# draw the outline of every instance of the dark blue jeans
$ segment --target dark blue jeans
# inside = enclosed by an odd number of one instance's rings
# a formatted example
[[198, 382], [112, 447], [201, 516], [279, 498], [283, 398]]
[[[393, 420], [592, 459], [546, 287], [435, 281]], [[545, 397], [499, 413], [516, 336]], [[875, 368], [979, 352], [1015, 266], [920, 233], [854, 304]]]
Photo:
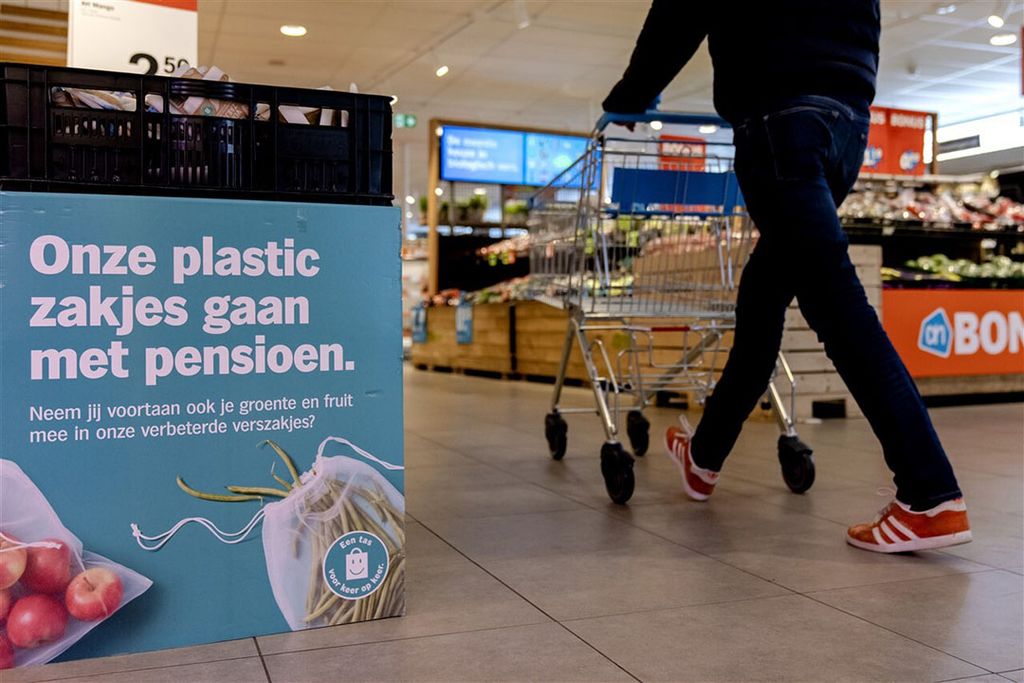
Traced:
[[768, 387], [781, 343], [786, 310], [794, 298], [881, 442], [887, 466], [892, 470], [899, 500], [919, 510], [961, 495], [951, 467], [915, 385], [888, 338], [868, 300], [848, 254], [848, 241], [837, 217], [837, 207], [851, 190], [862, 163], [869, 123], [867, 112], [857, 112], [841, 102], [821, 97], [801, 97], [776, 108], [774, 112], [748, 120], [735, 127], [736, 171], [750, 215], [761, 234], [741, 277], [737, 301], [735, 341], [722, 375], [706, 405], [705, 413], [693, 439], [693, 456], [697, 465], [719, 471], [739, 435], [742, 425]]

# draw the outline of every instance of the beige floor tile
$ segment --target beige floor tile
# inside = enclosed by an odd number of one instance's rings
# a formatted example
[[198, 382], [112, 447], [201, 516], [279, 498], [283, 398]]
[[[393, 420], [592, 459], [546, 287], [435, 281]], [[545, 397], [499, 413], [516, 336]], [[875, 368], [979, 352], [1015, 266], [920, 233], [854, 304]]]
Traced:
[[845, 543], [845, 527], [836, 524], [831, 532], [826, 534], [782, 534], [749, 541], [742, 547], [723, 552], [713, 552], [713, 556], [726, 563], [799, 592], [807, 592], [835, 588], [859, 586], [985, 570], [989, 568], [954, 556], [934, 551], [909, 554], [880, 554], [854, 548]]
[[811, 593], [811, 597], [991, 671], [1002, 671], [1024, 667], [1024, 577], [1007, 572], [989, 571], [857, 588]]
[[751, 542], [776, 535], [833, 537], [837, 532], [833, 523], [739, 495], [717, 495], [703, 504], [683, 499], [673, 504], [643, 505], [611, 508], [610, 514], [637, 527], [701, 552], [710, 553], [721, 553], [748, 547]]
[[[227, 660], [198, 664], [191, 663], [174, 666], [131, 670], [92, 676], [63, 679], [67, 683], [78, 682], [89, 683], [179, 683], [186, 681], [193, 683], [254, 683], [267, 681], [266, 673], [259, 657]], [[178, 661], [183, 662], [191, 661], [183, 657]]]
[[562, 620], [679, 606], [780, 595], [787, 591], [772, 584], [665, 541], [653, 540], [648, 543], [622, 548], [615, 547], [593, 551], [579, 551], [561, 556], [546, 557], [541, 563], [530, 558], [483, 562], [487, 570], [557, 620]]
[[38, 681], [91, 676], [103, 676], [131, 669], [157, 669], [186, 662], [197, 664], [233, 659], [243, 659], [259, 655], [253, 639], [245, 639], [184, 648], [163, 650], [138, 654], [80, 660], [29, 668], [5, 671], [0, 676], [1, 683], [26, 683]]
[[469, 519], [446, 518], [434, 521], [430, 526], [432, 530], [473, 560], [481, 563], [509, 559], [527, 559], [543, 563], [548, 558], [566, 557], [579, 552], [631, 547], [653, 542], [657, 537], [595, 510], [564, 511]]
[[1016, 683], [1024, 683], [1024, 669], [1013, 670], [1015, 671], [1002, 672], [1000, 675], [1004, 678], [1015, 682]]
[[485, 517], [535, 512], [582, 509], [581, 505], [565, 497], [490, 466], [475, 464], [471, 466], [448, 468], [435, 467], [409, 471], [407, 475], [408, 509], [420, 520], [426, 522], [442, 518]]
[[264, 655], [305, 650], [493, 628], [550, 622], [549, 618], [458, 553], [419, 524], [409, 524], [407, 531], [409, 563], [408, 569], [407, 612], [404, 617], [258, 638], [261, 651]]
[[265, 657], [273, 682], [336, 681], [423, 681], [427, 682], [482, 681], [631, 681], [631, 677], [557, 624], [549, 624], [429, 637], [321, 650], [314, 653], [291, 653]]
[[685, 608], [567, 622], [574, 632], [643, 681], [899, 681], [942, 680], [986, 673], [981, 669], [803, 597], [790, 596]]

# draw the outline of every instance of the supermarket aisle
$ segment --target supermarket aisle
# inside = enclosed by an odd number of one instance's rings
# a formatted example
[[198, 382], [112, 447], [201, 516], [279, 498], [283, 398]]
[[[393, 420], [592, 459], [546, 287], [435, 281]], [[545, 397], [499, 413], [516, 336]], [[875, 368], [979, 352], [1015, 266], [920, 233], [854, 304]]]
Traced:
[[[1024, 408], [1020, 404], [935, 410], [935, 421], [957, 465], [977, 537], [971, 545], [911, 556], [877, 556], [844, 545], [845, 524], [870, 518], [887, 500], [874, 492], [889, 481], [870, 431], [862, 420], [803, 426], [803, 436], [817, 449], [818, 481], [805, 497], [787, 493], [775, 464], [773, 424], [749, 423], [712, 501], [705, 505], [686, 502], [677, 488], [676, 472], [657, 449], [636, 464], [637, 492], [628, 508], [612, 506], [604, 492], [596, 455], [601, 441], [596, 418], [578, 417], [570, 421], [569, 453], [561, 464], [548, 460], [541, 427], [549, 386], [407, 371], [407, 376], [407, 478], [410, 558], [409, 613], [406, 618], [150, 654], [66, 664], [4, 676], [3, 681], [74, 679], [126, 681], [487, 680], [669, 681], [686, 680], [1024, 680], [1024, 500]], [[675, 417], [671, 410], [654, 410], [650, 416], [658, 432]]]

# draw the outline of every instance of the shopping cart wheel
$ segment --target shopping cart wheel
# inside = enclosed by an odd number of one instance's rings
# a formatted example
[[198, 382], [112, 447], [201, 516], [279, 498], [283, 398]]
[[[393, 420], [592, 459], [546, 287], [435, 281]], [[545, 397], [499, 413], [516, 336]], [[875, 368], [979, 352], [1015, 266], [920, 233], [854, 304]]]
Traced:
[[556, 460], [560, 460], [564, 457], [567, 447], [567, 433], [568, 425], [562, 416], [555, 411], [545, 416], [545, 436], [549, 446], [551, 457]]
[[778, 442], [778, 454], [784, 480], [792, 492], [800, 494], [810, 489], [815, 479], [815, 469], [811, 448], [795, 436], [781, 435]]
[[635, 483], [633, 468], [634, 460], [623, 448], [620, 443], [605, 443], [601, 450], [601, 469], [606, 485], [607, 492], [614, 503], [622, 505], [630, 499], [634, 491]]
[[627, 433], [635, 456], [640, 457], [645, 455], [649, 447], [649, 437], [650, 423], [640, 410], [631, 410], [627, 415]]

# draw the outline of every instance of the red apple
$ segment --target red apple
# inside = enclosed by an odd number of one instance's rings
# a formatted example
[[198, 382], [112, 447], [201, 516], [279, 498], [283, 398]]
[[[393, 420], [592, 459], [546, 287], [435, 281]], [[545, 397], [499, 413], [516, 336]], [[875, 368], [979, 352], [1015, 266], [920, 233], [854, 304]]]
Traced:
[[4, 621], [9, 613], [12, 602], [11, 594], [9, 590], [4, 589], [0, 591], [0, 624]]
[[21, 579], [22, 585], [34, 592], [50, 594], [61, 593], [65, 590], [71, 580], [70, 551], [66, 544], [56, 539], [44, 539], [46, 543], [54, 544], [58, 547], [30, 547], [28, 551], [26, 567]]
[[15, 667], [14, 658], [14, 652], [13, 647], [7, 636], [0, 632], [0, 670], [11, 669]]
[[103, 567], [93, 567], [75, 576], [68, 586], [65, 596], [65, 602], [68, 612], [74, 617], [82, 621], [97, 621], [110, 616], [120, 606], [123, 596], [123, 586], [119, 577], [112, 571]]
[[33, 594], [18, 600], [11, 610], [7, 623], [7, 635], [13, 645], [20, 648], [33, 648], [58, 639], [63, 636], [67, 625], [68, 615], [63, 604], [50, 595]]
[[27, 552], [26, 548], [12, 548], [20, 542], [9, 534], [4, 534], [0, 539], [0, 589], [6, 589], [15, 584], [21, 577], [26, 568]]

